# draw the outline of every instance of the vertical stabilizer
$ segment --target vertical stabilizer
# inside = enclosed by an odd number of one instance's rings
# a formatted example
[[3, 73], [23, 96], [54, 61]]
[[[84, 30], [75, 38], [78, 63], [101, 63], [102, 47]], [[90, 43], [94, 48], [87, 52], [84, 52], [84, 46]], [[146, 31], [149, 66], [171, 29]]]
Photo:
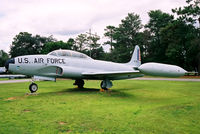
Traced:
[[134, 67], [139, 67], [141, 64], [141, 60], [140, 49], [138, 45], [136, 45], [133, 53], [132, 56], [131, 60], [126, 64], [133, 66]]

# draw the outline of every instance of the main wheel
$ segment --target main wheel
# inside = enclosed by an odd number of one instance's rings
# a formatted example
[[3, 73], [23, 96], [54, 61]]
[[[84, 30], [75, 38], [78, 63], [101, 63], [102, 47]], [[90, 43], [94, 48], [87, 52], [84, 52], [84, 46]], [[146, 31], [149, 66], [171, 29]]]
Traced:
[[36, 92], [38, 89], [38, 88], [37, 84], [33, 83], [31, 85], [30, 83], [29, 89], [31, 92], [32, 93]]
[[103, 87], [103, 80], [100, 85], [102, 89], [107, 90], [109, 90], [105, 87]]
[[74, 81], [76, 82], [72, 85], [77, 85], [78, 87], [79, 88], [83, 88], [85, 83], [84, 84], [84, 80], [80, 79]]

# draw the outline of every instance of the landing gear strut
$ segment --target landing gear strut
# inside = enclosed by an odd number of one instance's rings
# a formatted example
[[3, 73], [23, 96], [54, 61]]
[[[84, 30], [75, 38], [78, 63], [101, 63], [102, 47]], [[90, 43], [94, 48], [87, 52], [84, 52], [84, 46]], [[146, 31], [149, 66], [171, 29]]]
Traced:
[[80, 88], [84, 88], [84, 83], [85, 85], [84, 80], [80, 79], [78, 79], [74, 81], [76, 82], [72, 85], [77, 85], [79, 89]]
[[31, 93], [35, 93], [38, 89], [38, 87], [36, 83], [34, 83], [35, 80], [33, 76], [32, 78], [32, 82], [29, 86], [29, 89]]
[[31, 83], [29, 87], [29, 89], [31, 92], [32, 93], [36, 92], [38, 89], [38, 88], [37, 84], [33, 83]]
[[[101, 90], [99, 91], [101, 91], [107, 90], [113, 86], [112, 82], [108, 79], [105, 79], [101, 82], [100, 87], [101, 85]], [[102, 90], [102, 89], [103, 89], [104, 90]]]

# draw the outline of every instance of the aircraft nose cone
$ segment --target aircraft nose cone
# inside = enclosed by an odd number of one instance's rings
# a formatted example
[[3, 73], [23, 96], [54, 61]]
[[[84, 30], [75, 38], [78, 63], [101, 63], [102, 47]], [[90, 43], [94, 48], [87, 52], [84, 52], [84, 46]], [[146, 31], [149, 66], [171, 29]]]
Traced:
[[10, 70], [9, 69], [9, 65], [10, 63], [14, 64], [15, 62], [14, 58], [10, 58], [12, 59], [7, 60], [5, 64], [6, 71]]

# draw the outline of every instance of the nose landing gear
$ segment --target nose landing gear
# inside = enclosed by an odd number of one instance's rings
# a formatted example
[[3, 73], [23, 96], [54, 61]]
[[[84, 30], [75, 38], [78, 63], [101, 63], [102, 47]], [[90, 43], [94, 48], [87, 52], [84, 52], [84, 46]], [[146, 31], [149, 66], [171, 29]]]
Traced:
[[31, 93], [35, 93], [38, 89], [38, 85], [35, 83], [34, 82], [35, 80], [32, 76], [32, 82], [29, 86], [29, 89]]
[[29, 89], [31, 93], [33, 93], [37, 91], [38, 89], [38, 88], [37, 84], [33, 83], [32, 82], [29, 86]]

